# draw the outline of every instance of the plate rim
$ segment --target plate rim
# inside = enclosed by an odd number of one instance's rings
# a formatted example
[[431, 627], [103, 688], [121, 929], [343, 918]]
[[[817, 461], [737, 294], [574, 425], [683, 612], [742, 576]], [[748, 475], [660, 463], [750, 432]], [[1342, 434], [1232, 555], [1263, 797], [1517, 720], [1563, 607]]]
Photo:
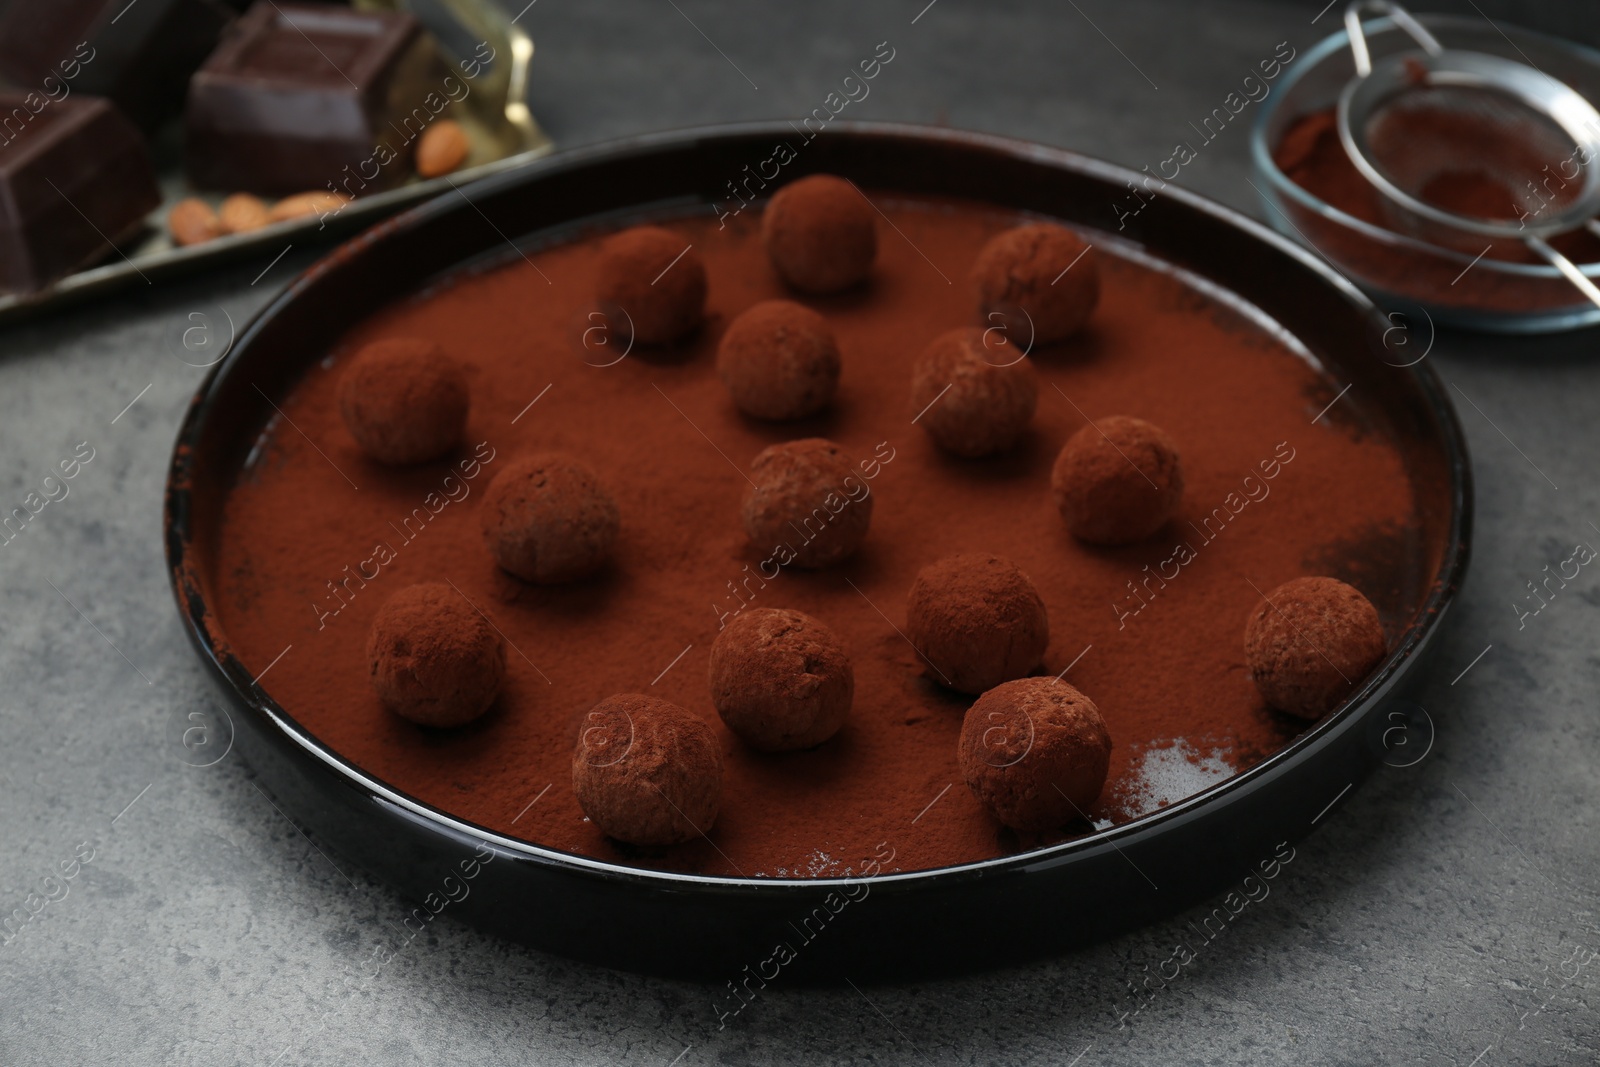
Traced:
[[[1438, 374], [1425, 360], [1395, 369], [1413, 376], [1439, 425], [1452, 479], [1448, 543], [1414, 620], [1392, 646], [1383, 663], [1333, 714], [1327, 715], [1259, 763], [1172, 804], [1113, 827], [1042, 848], [962, 864], [853, 877], [790, 878], [711, 875], [638, 867], [566, 852], [501, 834], [410, 797], [353, 764], [302, 727], [226, 650], [226, 638], [198, 588], [184, 580], [192, 571], [187, 482], [194, 448], [222, 382], [269, 323], [323, 278], [348, 267], [356, 252], [391, 235], [458, 212], [472, 213], [474, 201], [544, 176], [645, 156], [654, 151], [691, 148], [702, 141], [788, 135], [793, 129], [786, 123], [758, 121], [698, 126], [641, 134], [559, 152], [485, 178], [414, 206], [327, 251], [250, 319], [227, 354], [199, 384], [180, 425], [168, 469], [163, 507], [165, 558], [180, 616], [202, 662], [233, 699], [262, 717], [271, 728], [368, 797], [402, 810], [434, 832], [484, 844], [550, 868], [677, 891], [772, 895], [783, 891], [823, 891], [870, 881], [873, 887], [959, 885], [998, 875], [1057, 866], [1089, 852], [1113, 849], [1219, 804], [1227, 795], [1255, 789], [1308, 751], [1361, 724], [1372, 704], [1390, 688], [1398, 673], [1436, 634], [1470, 561], [1474, 495], [1470, 455], [1457, 412]], [[1006, 136], [910, 123], [837, 121], [828, 126], [828, 135], [868, 140], [908, 139], [1000, 153], [1023, 161], [1075, 171], [1119, 185], [1144, 178], [1138, 171], [1076, 152]], [[1306, 249], [1232, 207], [1169, 183], [1160, 194], [1236, 229], [1299, 261], [1380, 329], [1389, 323], [1372, 299]]]

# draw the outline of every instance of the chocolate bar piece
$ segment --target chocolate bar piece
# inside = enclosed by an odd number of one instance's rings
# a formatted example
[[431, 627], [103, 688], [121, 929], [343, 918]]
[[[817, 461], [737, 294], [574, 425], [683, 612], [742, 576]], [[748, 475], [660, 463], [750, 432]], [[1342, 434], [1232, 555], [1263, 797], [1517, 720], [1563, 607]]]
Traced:
[[450, 77], [419, 23], [411, 15], [262, 0], [237, 21], [191, 81], [186, 114], [186, 165], [191, 182], [202, 188], [280, 195], [327, 188], [354, 195], [391, 187], [410, 175], [416, 139], [463, 88], [460, 79]]
[[0, 76], [18, 89], [60, 99], [73, 92], [108, 97], [144, 130], [151, 131], [182, 110], [189, 77], [215, 47], [225, 26], [236, 16], [218, 0], [55, 0], [20, 0], [0, 7]]
[[80, 95], [53, 101], [36, 93], [0, 92], [0, 291], [33, 291], [110, 253], [115, 241], [133, 235], [162, 200], [140, 132], [108, 100]]

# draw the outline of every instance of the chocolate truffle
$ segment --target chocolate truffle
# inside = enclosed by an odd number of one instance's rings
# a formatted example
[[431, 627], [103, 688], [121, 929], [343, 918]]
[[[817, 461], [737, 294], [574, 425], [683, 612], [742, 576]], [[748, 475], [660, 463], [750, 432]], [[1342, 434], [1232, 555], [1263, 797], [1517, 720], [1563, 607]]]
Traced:
[[1248, 619], [1244, 637], [1246, 659], [1258, 691], [1270, 705], [1298, 716], [1313, 720], [1334, 709], [1383, 659], [1388, 649], [1377, 610], [1358, 589], [1330, 577], [1302, 577], [1286, 583], [1271, 591]]
[[1024, 832], [1048, 832], [1087, 818], [1107, 778], [1112, 742], [1096, 704], [1075, 688], [1054, 678], [1024, 678], [1006, 682], [984, 693], [966, 712], [958, 745], [958, 758], [966, 781], [977, 800], [1003, 824]]
[[921, 569], [907, 598], [907, 637], [932, 667], [928, 676], [960, 692], [976, 695], [1010, 679], [1021, 678], [1038, 666], [1050, 640], [1045, 606], [1031, 580], [1010, 559], [986, 553], [949, 556]]
[[828, 740], [843, 725], [851, 706], [855, 682], [851, 662], [836, 634], [819, 620], [795, 610], [756, 608], [744, 610], [718, 634], [710, 653], [710, 685], [713, 703], [728, 728], [755, 749], [771, 752], [809, 748]]
[[1129, 416], [1109, 416], [1082, 428], [1069, 439], [1059, 454], [1052, 470], [1051, 482], [1056, 503], [1072, 534], [1084, 542], [1101, 545], [1121, 545], [1140, 541], [1152, 535], [1172, 517], [1181, 501], [1184, 481], [1177, 447], [1166, 433], [1149, 422]]
[[572, 765], [573, 787], [582, 810], [597, 827], [616, 840], [642, 846], [662, 846], [686, 842], [709, 832], [718, 814], [722, 783], [722, 759], [712, 726], [673, 703], [640, 694], [621, 694], [604, 699], [585, 715]]
[[464, 370], [432, 342], [414, 338], [391, 338], [369, 343], [356, 354], [339, 382], [340, 414], [356, 443], [372, 460], [394, 465], [414, 464], [438, 459], [459, 445], [468, 414], [469, 394]]
[[749, 416], [770, 420], [791, 420], [815, 414], [832, 402], [840, 374], [841, 360], [835, 338], [825, 319], [815, 312], [791, 301], [773, 300], [755, 304], [732, 321], [720, 341], [717, 360], [718, 372], [738, 408]]
[[792, 564], [809, 569], [822, 568], [844, 560], [856, 551], [868, 532], [873, 506], [870, 488], [860, 475], [856, 463], [835, 443], [818, 437], [771, 445], [756, 456], [749, 474], [751, 485], [743, 497], [742, 518], [748, 536], [759, 550], [772, 551], [779, 566]]
[[616, 327], [625, 331], [630, 322], [633, 339], [644, 345], [666, 345], [682, 339], [698, 328], [703, 318], [707, 291], [706, 272], [701, 258], [692, 249], [691, 242], [679, 235], [659, 227], [640, 226], [617, 233], [605, 241], [598, 268], [597, 299], [606, 311], [615, 309], [624, 315], [624, 323]]
[[971, 271], [984, 321], [1005, 326], [1012, 342], [1025, 347], [1031, 343], [1045, 344], [1068, 338], [1083, 327], [1099, 300], [1099, 279], [1095, 253], [1073, 232], [1058, 225], [1035, 223], [1010, 229], [992, 238], [980, 252]]
[[506, 656], [502, 635], [465, 598], [447, 585], [432, 583], [409, 586], [394, 595], [379, 610], [374, 619], [367, 647], [371, 680], [383, 704], [402, 717], [424, 726], [449, 727], [462, 725], [480, 716], [494, 701], [506, 673]]
[[481, 513], [483, 530], [491, 552], [500, 567], [521, 579], [546, 585], [580, 579], [597, 571], [608, 559], [619, 530], [619, 510], [612, 496], [601, 486], [592, 468], [563, 454], [547, 453], [514, 460], [498, 473], [486, 491]]
[[866, 281], [877, 251], [874, 209], [849, 181], [830, 175], [815, 175], [787, 184], [772, 197], [762, 216], [762, 235], [769, 258], [778, 274], [793, 288], [812, 294], [834, 293]]
[[941, 449], [963, 458], [977, 458], [999, 453], [1013, 446], [1027, 429], [1037, 404], [1037, 375], [1025, 359], [1000, 360], [998, 352], [985, 347], [985, 330], [964, 327], [941, 334], [921, 353], [912, 369], [911, 404], [914, 418]]

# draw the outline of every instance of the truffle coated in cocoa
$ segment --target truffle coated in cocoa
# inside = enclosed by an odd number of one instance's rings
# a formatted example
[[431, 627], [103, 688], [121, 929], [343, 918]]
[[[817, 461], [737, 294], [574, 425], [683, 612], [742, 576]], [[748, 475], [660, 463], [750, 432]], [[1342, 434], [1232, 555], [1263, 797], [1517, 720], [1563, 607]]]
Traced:
[[1266, 701], [1277, 709], [1313, 720], [1334, 709], [1384, 659], [1388, 646], [1376, 608], [1360, 591], [1332, 577], [1302, 577], [1274, 588], [1248, 618], [1244, 639], [1246, 659], [1256, 687]]
[[771, 752], [809, 748], [828, 740], [844, 723], [850, 710], [855, 686], [851, 661], [837, 635], [821, 621], [798, 611], [772, 608], [749, 608], [737, 615], [718, 635], [711, 648], [709, 678], [713, 703], [727, 727], [754, 749]]
[[604, 242], [598, 269], [596, 296], [603, 311], [609, 315], [615, 308], [624, 321], [610, 323], [613, 331], [626, 331], [631, 322], [632, 339], [643, 345], [665, 345], [681, 340], [697, 329], [703, 320], [708, 278], [702, 261], [686, 238], [660, 227], [640, 226], [613, 235]]
[[717, 360], [718, 372], [738, 408], [751, 417], [770, 420], [792, 420], [816, 414], [831, 403], [840, 377], [841, 357], [832, 331], [822, 315], [791, 301], [774, 300], [757, 303], [732, 321], [720, 341]]
[[958, 744], [958, 757], [965, 780], [980, 803], [1003, 824], [1024, 832], [1048, 832], [1078, 821], [1086, 821], [1101, 792], [1108, 773], [1112, 741], [1098, 707], [1075, 687], [1053, 678], [1022, 678], [1002, 684], [984, 693], [966, 712]]
[[838, 444], [821, 438], [810, 438], [771, 445], [756, 456], [748, 475], [752, 484], [743, 497], [742, 520], [749, 538], [759, 550], [775, 550], [776, 563], [814, 569], [834, 565], [855, 553], [869, 531], [874, 499], [854, 460]]
[[370, 677], [382, 703], [399, 716], [425, 726], [452, 728], [474, 720], [490, 707], [498, 693], [506, 672], [504, 641], [493, 625], [459, 594], [447, 585], [431, 583], [410, 586], [393, 595], [379, 610], [374, 619], [367, 644]]
[[1023, 677], [1039, 665], [1050, 640], [1046, 608], [1031, 580], [1010, 559], [987, 553], [952, 555], [921, 569], [907, 597], [906, 630], [910, 642], [930, 664], [929, 677], [957, 691], [977, 695], [1007, 680]]
[[1080, 429], [1066, 442], [1053, 466], [1051, 481], [1056, 503], [1072, 534], [1082, 541], [1102, 545], [1130, 544], [1151, 536], [1173, 516], [1182, 500], [1184, 481], [1178, 448], [1166, 433], [1149, 422], [1129, 416], [1109, 416]]
[[583, 812], [599, 829], [616, 840], [640, 846], [664, 846], [685, 842], [710, 832], [719, 811], [722, 785], [722, 758], [712, 726], [675, 704], [642, 694], [621, 694], [604, 699], [584, 716], [572, 765], [573, 788]]
[[1098, 302], [1100, 285], [1096, 254], [1075, 233], [1056, 224], [1032, 223], [1004, 231], [988, 241], [975, 260], [972, 275], [985, 323], [1003, 323], [1012, 341], [1021, 345], [1046, 344], [1065, 339], [1082, 329]]
[[877, 251], [875, 210], [849, 181], [830, 175], [819, 174], [803, 178], [784, 186], [771, 198], [762, 215], [762, 236], [769, 257], [776, 271], [790, 286], [805, 293], [824, 294], [842, 291], [868, 279]]
[[486, 491], [481, 511], [482, 530], [496, 563], [508, 573], [535, 583], [560, 583], [584, 578], [598, 570], [608, 560], [619, 529], [619, 509], [592, 469], [577, 460], [556, 452], [516, 459], [498, 473]]
[[1013, 344], [987, 346], [985, 330], [964, 327], [941, 334], [921, 353], [913, 367], [911, 394], [912, 416], [940, 449], [963, 458], [979, 458], [1009, 450], [1026, 431], [1036, 409], [1038, 389], [1036, 372]]
[[469, 410], [469, 392], [464, 370], [431, 341], [414, 338], [389, 338], [367, 344], [356, 354], [339, 380], [338, 394], [340, 414], [349, 432], [365, 455], [381, 463], [404, 466], [442, 458], [460, 443]]

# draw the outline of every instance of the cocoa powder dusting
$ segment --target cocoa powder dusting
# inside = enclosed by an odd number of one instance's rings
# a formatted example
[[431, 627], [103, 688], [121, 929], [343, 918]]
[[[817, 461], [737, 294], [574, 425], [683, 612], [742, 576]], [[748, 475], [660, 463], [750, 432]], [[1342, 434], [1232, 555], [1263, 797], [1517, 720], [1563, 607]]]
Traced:
[[[278, 404], [306, 437], [277, 422], [227, 499], [213, 584], [225, 639], [256, 672], [293, 644], [264, 683], [275, 699], [333, 751], [412, 797], [500, 833], [589, 857], [719, 875], [807, 876], [855, 873], [885, 840], [905, 871], [979, 860], [1022, 848], [965, 786], [956, 745], [970, 698], [938, 686], [903, 636], [906, 596], [921, 568], [959, 552], [1006, 556], [1031, 578], [1049, 613], [1049, 643], [1037, 675], [1064, 677], [1098, 707], [1113, 743], [1108, 780], [1090, 816], [1119, 823], [1169, 800], [1144, 771], [1179, 751], [1204, 781], [1254, 765], [1307, 726], [1267, 707], [1247, 674], [1240, 635], [1263, 590], [1310, 573], [1349, 577], [1377, 607], [1391, 638], [1412, 619], [1420, 594], [1406, 576], [1431, 571], [1414, 529], [1414, 493], [1401, 462], [1355, 390], [1313, 425], [1338, 386], [1247, 317], [1097, 238], [1100, 302], [1082, 333], [1030, 356], [1042, 386], [1030, 429], [1011, 452], [978, 462], [941, 453], [906, 412], [913, 361], [939, 334], [977, 323], [977, 296], [961, 284], [985, 241], [1025, 219], [979, 206], [877, 198], [903, 237], [884, 228], [870, 284], [836, 297], [803, 299], [833, 327], [844, 364], [835, 401], [822, 415], [778, 425], [740, 415], [715, 370], [716, 343], [729, 320], [758, 301], [793, 297], [768, 264], [754, 215], [662, 223], [702, 258], [708, 278], [707, 321], [680, 349], [630, 354], [581, 345], [597, 290], [594, 234], [459, 275], [360, 324]], [[583, 817], [571, 784], [574, 752], [586, 713], [615, 693], [643, 693], [679, 705], [713, 729], [724, 765], [720, 808], [711, 837], [647, 853], [614, 843]], [[801, 610], [836, 633], [854, 668], [854, 705], [842, 730], [815, 749], [765, 754], [745, 746], [718, 720], [708, 685], [708, 655], [721, 625], [746, 606]], [[401, 587], [420, 582], [452, 583], [506, 635], [506, 678], [495, 706], [468, 727], [427, 730], [384, 710], [367, 677], [365, 647], [376, 610]], [[516, 458], [552, 451], [581, 459], [616, 500], [621, 525], [607, 565], [594, 576], [562, 586], [526, 586], [497, 569], [481, 534], [479, 510], [491, 478]], [[1084, 422], [1085, 418], [1126, 413], [1160, 425], [1183, 452], [1185, 490], [1176, 517], [1146, 542], [1109, 549], [1083, 545], [1068, 532], [1049, 489], [1053, 458]], [[362, 455], [339, 419], [337, 381], [361, 344], [395, 335], [433, 341], [467, 368], [472, 402], [463, 446], [444, 462], [385, 468]], [[850, 456], [874, 507], [860, 551], [832, 567], [807, 572], [747, 538], [739, 512], [751, 460], [766, 446], [810, 436], [837, 442]]]

